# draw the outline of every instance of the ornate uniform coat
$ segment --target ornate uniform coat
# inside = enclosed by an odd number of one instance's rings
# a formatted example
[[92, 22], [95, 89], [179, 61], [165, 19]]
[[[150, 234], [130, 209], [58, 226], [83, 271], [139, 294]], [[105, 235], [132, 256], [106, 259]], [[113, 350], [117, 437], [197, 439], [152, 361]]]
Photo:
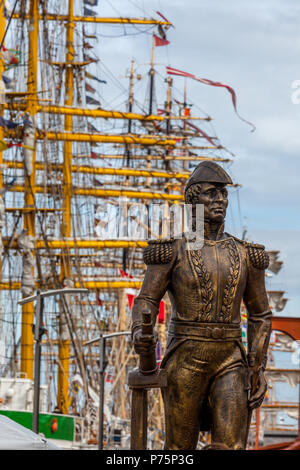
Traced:
[[250, 357], [255, 357], [259, 338], [263, 331], [270, 335], [271, 327], [271, 314], [265, 289], [264, 272], [268, 265], [268, 258], [263, 245], [252, 244], [238, 239], [228, 234], [223, 234], [222, 238], [216, 241], [204, 240], [204, 246], [199, 250], [190, 249], [188, 241], [184, 238], [177, 240], [158, 240], [150, 241], [144, 252], [144, 261], [148, 266], [144, 281], [139, 296], [135, 299], [133, 311], [133, 330], [139, 326], [141, 311], [145, 309], [150, 309], [153, 315], [153, 324], [155, 322], [160, 300], [168, 290], [172, 308], [172, 313], [166, 354], [167, 358], [169, 354], [168, 348], [172, 340], [181, 341], [185, 338], [192, 337], [194, 329], [203, 327], [203, 335], [195, 334], [199, 337], [216, 340], [237, 337], [233, 332], [230, 337], [230, 330], [238, 329], [240, 322], [240, 306], [243, 298], [248, 312], [249, 328], [248, 332]]

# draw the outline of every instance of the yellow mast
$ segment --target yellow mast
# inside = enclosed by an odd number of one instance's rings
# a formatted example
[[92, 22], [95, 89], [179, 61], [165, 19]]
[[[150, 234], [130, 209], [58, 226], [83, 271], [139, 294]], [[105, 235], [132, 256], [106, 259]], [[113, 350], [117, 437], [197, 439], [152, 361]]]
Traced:
[[[38, 0], [30, 0], [29, 30], [28, 51], [28, 64], [27, 87], [28, 96], [27, 103], [27, 111], [34, 120], [36, 114], [37, 92], [38, 53], [39, 16]], [[33, 379], [33, 338], [32, 325], [34, 322], [34, 306], [32, 302], [25, 304], [22, 308], [22, 322], [21, 345], [21, 372], [25, 373], [27, 378]], [[30, 175], [26, 175], [25, 180], [24, 205], [28, 211], [24, 212], [24, 229], [28, 231], [28, 235], [35, 236], [35, 213], [34, 209], [35, 201], [35, 166], [36, 154], [34, 150], [32, 153], [32, 171]]]
[[[85, 281], [81, 283], [79, 282], [74, 282], [74, 287], [77, 288], [83, 287], [91, 290], [102, 289], [100, 290], [111, 289], [124, 289], [129, 288], [140, 289], [141, 285], [142, 285], [142, 281], [131, 282], [127, 281]], [[0, 290], [20, 290], [21, 286], [21, 283], [17, 281], [10, 282], [0, 282]], [[37, 282], [37, 288], [39, 285]], [[145, 245], [147, 244], [145, 241]]]
[[[153, 199], [171, 200], [176, 201], [183, 200], [185, 196], [181, 195], [171, 194], [148, 191], [121, 190], [101, 189], [85, 187], [81, 187], [73, 189], [73, 195], [89, 196], [102, 197], [117, 197], [121, 196], [130, 198]], [[48, 186], [45, 188], [44, 186], [35, 186], [35, 193], [44, 193], [46, 188], [47, 193], [53, 193], [53, 186]], [[24, 192], [24, 186], [14, 186], [13, 189], [9, 188], [10, 191], [15, 192]]]
[[[81, 165], [72, 165], [71, 169], [73, 173], [82, 173], [98, 175], [117, 175], [122, 176], [145, 177], [151, 176], [152, 177], [163, 178], [186, 179], [191, 175], [191, 171], [179, 172], [174, 172], [165, 170], [153, 169], [147, 170], [141, 169], [143, 170], [134, 169], [130, 167], [120, 168], [90, 167]], [[8, 168], [18, 168], [23, 169], [24, 165], [22, 162], [14, 162], [4, 159], [3, 164]], [[36, 162], [36, 170], [44, 170], [45, 167], [43, 162]], [[51, 165], [51, 170], [56, 171], [62, 171], [62, 165], [56, 165]], [[221, 159], [217, 161], [225, 161]], [[123, 156], [119, 156], [120, 159]]]
[[[109, 135], [107, 134], [96, 134], [72, 132], [63, 132], [46, 131], [42, 133], [37, 132], [36, 138], [39, 140], [43, 140], [46, 136], [47, 140], [75, 142], [100, 143], [113, 143], [126, 144], [147, 145], [151, 146], [154, 145], [173, 146], [176, 144], [176, 140], [166, 139], [157, 135], [151, 135], [143, 137], [133, 134], [116, 135], [114, 134]], [[5, 136], [13, 138], [17, 134], [13, 131], [5, 131]], [[67, 114], [66, 117], [72, 118], [72, 115]], [[210, 148], [216, 148], [218, 147], [208, 147]], [[203, 148], [209, 148], [207, 147], [200, 147]]]
[[[59, 355], [60, 366], [58, 372], [57, 406], [63, 414], [68, 414], [69, 402], [69, 372], [70, 340], [66, 334], [64, 322], [65, 322], [64, 315], [60, 315], [60, 322]], [[62, 235], [64, 239], [71, 237], [71, 214], [72, 192], [72, 141], [65, 140], [64, 145], [63, 176], [63, 204], [62, 227]], [[65, 70], [65, 106], [73, 106], [73, 80], [74, 76], [72, 63], [74, 58], [74, 23], [73, 18], [74, 14], [73, 7], [73, 0], [69, 0], [68, 11], [68, 18], [66, 24], [66, 60], [67, 64]], [[63, 250], [62, 252], [60, 280], [62, 281], [71, 279], [70, 259], [67, 251]], [[73, 124], [73, 119], [72, 114], [65, 114], [65, 124], [64, 128], [66, 133], [72, 132]]]
[[[128, 18], [106, 17], [97, 17], [77, 16], [73, 16], [73, 23], [79, 22], [92, 23], [117, 24], [132, 24], [155, 25], [171, 25], [171, 23], [167, 21], [163, 21], [151, 19]], [[65, 15], [50, 14], [46, 13], [47, 14], [40, 15], [39, 18], [40, 20], [51, 21], [58, 21], [60, 22], [69, 20], [69, 16]], [[17, 13], [13, 14], [13, 18], [22, 18], [29, 19], [31, 15], [20, 15]]]
[[[134, 119], [144, 121], [162, 121], [166, 118], [164, 116], [148, 115], [144, 115], [139, 113], [125, 112], [114, 110], [95, 109], [79, 108], [74, 107], [70, 106], [44, 105], [39, 104], [37, 107], [37, 112], [47, 113], [54, 114], [70, 114], [73, 116], [84, 116], [96, 118], [102, 117], [102, 118], [125, 119]], [[24, 109], [24, 105], [21, 103], [8, 103], [4, 105], [6, 109], [16, 110], [20, 110]]]

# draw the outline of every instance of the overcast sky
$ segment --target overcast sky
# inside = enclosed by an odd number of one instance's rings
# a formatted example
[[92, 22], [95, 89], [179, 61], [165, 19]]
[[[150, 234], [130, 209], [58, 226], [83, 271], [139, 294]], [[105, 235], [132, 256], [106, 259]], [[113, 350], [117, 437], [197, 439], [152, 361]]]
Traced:
[[[243, 225], [247, 228], [248, 239], [265, 245], [267, 249], [280, 250], [284, 266], [278, 275], [268, 281], [268, 288], [286, 290], [289, 301], [283, 314], [299, 316], [300, 298], [299, 280], [300, 270], [300, 251], [299, 247], [300, 227], [299, 209], [300, 139], [300, 106], [292, 103], [292, 83], [300, 78], [300, 3], [293, 0], [191, 0], [112, 0], [99, 3], [97, 10], [101, 16], [117, 16], [118, 12], [125, 16], [142, 16], [155, 15], [156, 10], [161, 11], [176, 26], [168, 31], [169, 46], [156, 48], [157, 69], [162, 75], [165, 71], [160, 64], [169, 65], [202, 77], [230, 85], [236, 90], [239, 114], [256, 125], [255, 132], [237, 117], [233, 109], [229, 93], [224, 89], [213, 88], [191, 80], [188, 81], [188, 92], [193, 101], [214, 118], [213, 125], [222, 143], [236, 155], [230, 171], [235, 181], [241, 184], [240, 199], [242, 219], [234, 223], [233, 211], [228, 213], [228, 225], [235, 230], [236, 236], [241, 236]], [[141, 68], [149, 60], [151, 52], [151, 34], [109, 38], [122, 32], [121, 27], [101, 27], [96, 30], [102, 34], [97, 47], [97, 54], [116, 76], [121, 77], [129, 66], [133, 56]], [[175, 78], [175, 86], [183, 87], [183, 78]], [[236, 195], [232, 194], [233, 205], [235, 212], [237, 207]]]

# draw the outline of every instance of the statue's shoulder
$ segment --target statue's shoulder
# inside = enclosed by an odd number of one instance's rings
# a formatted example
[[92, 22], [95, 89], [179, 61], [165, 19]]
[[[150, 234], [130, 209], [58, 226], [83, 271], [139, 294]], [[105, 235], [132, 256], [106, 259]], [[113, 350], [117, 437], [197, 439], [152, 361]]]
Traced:
[[264, 245], [247, 242], [247, 247], [251, 263], [255, 268], [263, 270], [267, 269], [269, 265], [269, 256], [267, 252], [265, 251], [265, 247]]
[[170, 263], [173, 257], [175, 250], [175, 238], [170, 238], [168, 239], [156, 239], [148, 241], [148, 246], [144, 250], [143, 258], [146, 265], [163, 264]]
[[264, 270], [268, 268], [269, 264], [269, 258], [268, 254], [265, 250], [265, 246], [261, 244], [253, 243], [243, 240], [239, 239], [236, 237], [231, 235], [232, 239], [233, 238], [247, 250], [249, 257], [252, 266], [258, 269]]

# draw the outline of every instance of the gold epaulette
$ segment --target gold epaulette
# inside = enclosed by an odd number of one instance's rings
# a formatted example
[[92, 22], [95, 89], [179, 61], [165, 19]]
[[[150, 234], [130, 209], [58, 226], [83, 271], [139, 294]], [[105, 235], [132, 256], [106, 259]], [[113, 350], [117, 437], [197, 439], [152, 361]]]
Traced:
[[237, 241], [241, 243], [245, 248], [247, 248], [250, 260], [252, 266], [258, 269], [264, 270], [268, 268], [269, 264], [269, 257], [265, 250], [265, 245], [251, 243], [244, 240], [242, 240], [232, 235], [229, 235]]
[[162, 264], [166, 264], [170, 262], [172, 258], [173, 254], [173, 244], [174, 238], [170, 239], [164, 239], [150, 240], [147, 247], [144, 250], [143, 258], [146, 265]]
[[255, 268], [263, 270], [267, 269], [269, 265], [269, 257], [265, 250], [265, 246], [264, 245], [249, 243], [248, 241], [247, 245], [249, 256], [251, 263]]

